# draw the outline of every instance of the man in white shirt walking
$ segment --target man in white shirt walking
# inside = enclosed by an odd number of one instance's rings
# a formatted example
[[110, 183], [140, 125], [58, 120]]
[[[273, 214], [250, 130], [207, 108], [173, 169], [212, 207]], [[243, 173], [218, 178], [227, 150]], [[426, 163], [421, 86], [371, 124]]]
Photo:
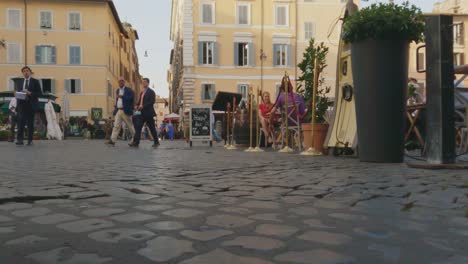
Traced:
[[132, 137], [134, 137], [135, 133], [134, 127], [132, 123], [131, 118], [133, 114], [134, 102], [134, 93], [131, 88], [125, 86], [125, 79], [121, 76], [118, 81], [119, 83], [119, 87], [116, 91], [116, 100], [114, 112], [115, 119], [112, 134], [110, 140], [105, 143], [114, 146], [122, 127], [122, 123], [125, 123], [130, 130]]

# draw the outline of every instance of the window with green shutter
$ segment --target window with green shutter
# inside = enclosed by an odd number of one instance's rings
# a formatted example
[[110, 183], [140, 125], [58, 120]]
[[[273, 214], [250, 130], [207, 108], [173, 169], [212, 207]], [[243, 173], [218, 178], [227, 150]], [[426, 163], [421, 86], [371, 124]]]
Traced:
[[52, 13], [49, 11], [40, 11], [40, 28], [43, 29], [51, 29], [52, 27]]
[[50, 46], [36, 46], [36, 63], [39, 64], [56, 64], [56, 47]]
[[75, 65], [80, 65], [81, 63], [81, 47], [79, 46], [70, 46], [69, 49], [69, 54], [70, 58], [69, 59], [69, 63]]

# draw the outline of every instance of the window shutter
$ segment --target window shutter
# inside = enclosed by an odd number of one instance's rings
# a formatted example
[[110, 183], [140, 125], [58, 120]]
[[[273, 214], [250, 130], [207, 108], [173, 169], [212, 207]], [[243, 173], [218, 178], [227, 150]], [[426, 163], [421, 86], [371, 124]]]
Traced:
[[8, 81], [8, 91], [14, 91], [15, 89], [15, 84], [14, 80], [10, 78]]
[[238, 46], [239, 48], [239, 43], [235, 42], [234, 45], [234, 65], [237, 66], [239, 65], [239, 53]]
[[248, 44], [249, 56], [249, 65], [253, 67], [255, 67], [255, 56], [254, 43], [250, 43]]
[[213, 100], [215, 99], [215, 84], [212, 84], [211, 86], [210, 95], [210, 99]]
[[215, 65], [219, 65], [219, 60], [218, 55], [219, 57], [218, 47], [218, 43], [214, 42], [216, 43], [213, 43], [214, 48], [213, 49], [213, 64]]
[[70, 79], [66, 79], [65, 82], [65, 89], [64, 89], [67, 93], [71, 93], [71, 81]]
[[286, 64], [290, 67], [294, 66], [293, 65], [292, 49], [292, 45], [288, 45], [286, 46], [287, 48], [287, 60]]
[[75, 82], [75, 91], [77, 94], [81, 94], [82, 92], [82, 83], [80, 79], [76, 79]]
[[51, 47], [51, 62], [52, 64], [56, 64], [56, 47]]
[[55, 79], [50, 79], [51, 87], [51, 92], [52, 94], [56, 94], [55, 83]]
[[237, 86], [237, 92], [240, 94], [242, 94], [241, 86], [243, 85], [239, 84]]
[[36, 46], [36, 55], [35, 53], [36, 57], [35, 55], [36, 59], [36, 64], [42, 64], [42, 60], [43, 62], [42, 57], [41, 50], [41, 46]]
[[201, 65], [203, 64], [203, 42], [199, 41], [198, 44], [198, 64]]
[[278, 58], [278, 44], [273, 44], [273, 65], [275, 66], [279, 65], [277, 64]]
[[52, 14], [48, 12], [45, 13], [46, 21], [46, 26], [49, 28], [53, 27], [52, 26]]

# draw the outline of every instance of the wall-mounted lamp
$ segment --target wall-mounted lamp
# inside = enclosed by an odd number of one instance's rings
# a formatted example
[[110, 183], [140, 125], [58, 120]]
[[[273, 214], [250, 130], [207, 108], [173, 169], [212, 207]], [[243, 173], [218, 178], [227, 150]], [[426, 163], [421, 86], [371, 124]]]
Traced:
[[267, 55], [265, 54], [263, 50], [261, 50], [260, 53], [260, 60], [266, 60], [267, 59]]

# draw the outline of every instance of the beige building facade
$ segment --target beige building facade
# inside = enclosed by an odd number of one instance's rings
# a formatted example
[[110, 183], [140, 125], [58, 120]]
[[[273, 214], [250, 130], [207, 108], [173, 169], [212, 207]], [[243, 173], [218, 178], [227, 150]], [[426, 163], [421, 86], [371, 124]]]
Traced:
[[[337, 21], [345, 5], [345, 1], [339, 0], [265, 0], [261, 1], [207, 0], [173, 0], [170, 37], [174, 44], [168, 76], [170, 95], [169, 101], [172, 110], [177, 112], [181, 109], [186, 109], [193, 104], [211, 104], [219, 91], [241, 93], [246, 99], [249, 86], [270, 92], [275, 99], [282, 78], [287, 71], [293, 83], [298, 74], [297, 65], [308, 43], [308, 39], [313, 37], [320, 41], [326, 42], [329, 38], [327, 29], [333, 26], [333, 20]], [[336, 54], [339, 33], [339, 29], [335, 28], [331, 38], [335, 38], [335, 45], [330, 45], [329, 72], [329, 81], [334, 83]]]
[[0, 40], [4, 40], [5, 46], [0, 48], [0, 91], [11, 90], [18, 84], [17, 80], [21, 77], [21, 67], [27, 65], [31, 67], [34, 73], [34, 77], [41, 81], [44, 93], [52, 93], [58, 96], [57, 100], [60, 104], [65, 93], [69, 93], [70, 116], [89, 116], [91, 107], [102, 108], [104, 117], [110, 116], [113, 108], [115, 97], [114, 91], [117, 86], [117, 80], [119, 75], [125, 76], [129, 82], [129, 86], [139, 87], [138, 59], [134, 46], [138, 36], [137, 32], [128, 24], [122, 24], [112, 1], [101, 0], [79, 1], [66, 0], [62, 1], [44, 0], [1, 0], [0, 5]]

